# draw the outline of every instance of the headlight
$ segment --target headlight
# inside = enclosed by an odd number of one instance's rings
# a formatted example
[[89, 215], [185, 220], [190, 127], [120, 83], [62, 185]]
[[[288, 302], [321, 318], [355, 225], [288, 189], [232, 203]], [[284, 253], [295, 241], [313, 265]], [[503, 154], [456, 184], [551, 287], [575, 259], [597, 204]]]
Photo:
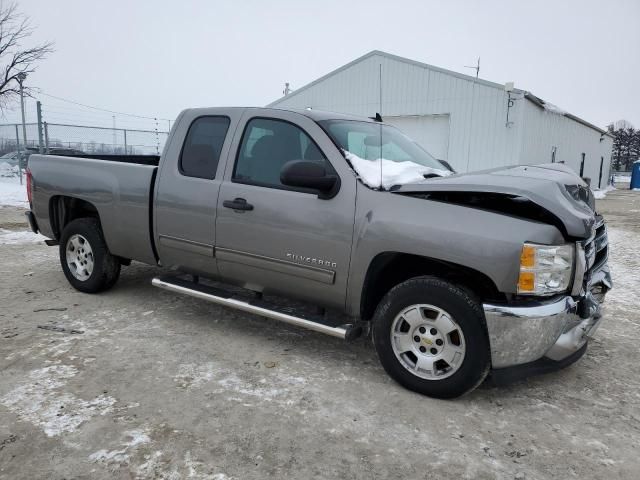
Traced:
[[574, 257], [574, 245], [551, 246], [526, 243], [523, 246], [520, 261], [520, 271], [517, 289], [518, 294], [525, 295], [548, 295], [566, 291], [570, 286]]

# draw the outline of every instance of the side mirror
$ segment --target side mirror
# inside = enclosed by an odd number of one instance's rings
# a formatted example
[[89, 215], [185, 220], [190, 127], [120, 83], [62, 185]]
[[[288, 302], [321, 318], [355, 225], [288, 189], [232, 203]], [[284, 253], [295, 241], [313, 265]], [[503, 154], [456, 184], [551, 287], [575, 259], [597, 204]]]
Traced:
[[325, 166], [321, 162], [302, 160], [293, 160], [286, 163], [282, 168], [280, 174], [280, 180], [282, 184], [288, 186], [318, 190], [326, 199], [329, 194], [333, 193], [338, 183], [338, 177], [327, 173]]
[[453, 173], [457, 173], [453, 167], [452, 167], [448, 161], [442, 160], [438, 160], [442, 165], [446, 167], [446, 169], [447, 169]]

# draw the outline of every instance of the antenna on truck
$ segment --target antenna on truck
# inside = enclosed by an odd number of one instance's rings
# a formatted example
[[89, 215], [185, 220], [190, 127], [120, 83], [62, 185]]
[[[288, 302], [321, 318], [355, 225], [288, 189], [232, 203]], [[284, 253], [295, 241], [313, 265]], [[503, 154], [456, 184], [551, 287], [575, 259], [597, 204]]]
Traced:
[[[377, 122], [382, 122], [382, 116], [381, 118], [382, 108], [382, 94], [383, 90], [382, 77], [382, 65], [380, 62], [379, 67], [379, 112], [376, 113], [374, 120]], [[383, 162], [382, 147], [383, 143], [382, 136], [382, 125], [379, 125], [379, 130], [380, 146], [379, 150], [380, 172], [380, 190], [383, 190]]]

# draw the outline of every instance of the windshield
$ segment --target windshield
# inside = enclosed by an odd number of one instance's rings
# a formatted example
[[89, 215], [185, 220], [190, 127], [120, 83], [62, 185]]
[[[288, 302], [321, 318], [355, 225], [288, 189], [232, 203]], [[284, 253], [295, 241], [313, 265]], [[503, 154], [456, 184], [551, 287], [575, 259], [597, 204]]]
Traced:
[[452, 173], [447, 168], [394, 126], [377, 123], [346, 120], [326, 120], [319, 123], [343, 151], [346, 158], [364, 183], [373, 188], [388, 189], [395, 185], [400, 185], [424, 180], [425, 176], [446, 176]]

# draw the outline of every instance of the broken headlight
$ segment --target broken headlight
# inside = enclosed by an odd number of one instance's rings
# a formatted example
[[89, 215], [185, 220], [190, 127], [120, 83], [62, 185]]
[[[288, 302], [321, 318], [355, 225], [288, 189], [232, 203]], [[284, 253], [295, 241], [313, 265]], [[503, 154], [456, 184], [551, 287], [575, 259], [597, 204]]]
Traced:
[[584, 203], [592, 209], [590, 210], [595, 210], [595, 199], [589, 187], [585, 187], [578, 185], [565, 185], [566, 192], [571, 196], [575, 201]]
[[518, 295], [549, 295], [566, 291], [571, 283], [574, 258], [574, 245], [551, 246], [526, 243], [523, 246], [520, 261], [520, 271], [517, 288]]

